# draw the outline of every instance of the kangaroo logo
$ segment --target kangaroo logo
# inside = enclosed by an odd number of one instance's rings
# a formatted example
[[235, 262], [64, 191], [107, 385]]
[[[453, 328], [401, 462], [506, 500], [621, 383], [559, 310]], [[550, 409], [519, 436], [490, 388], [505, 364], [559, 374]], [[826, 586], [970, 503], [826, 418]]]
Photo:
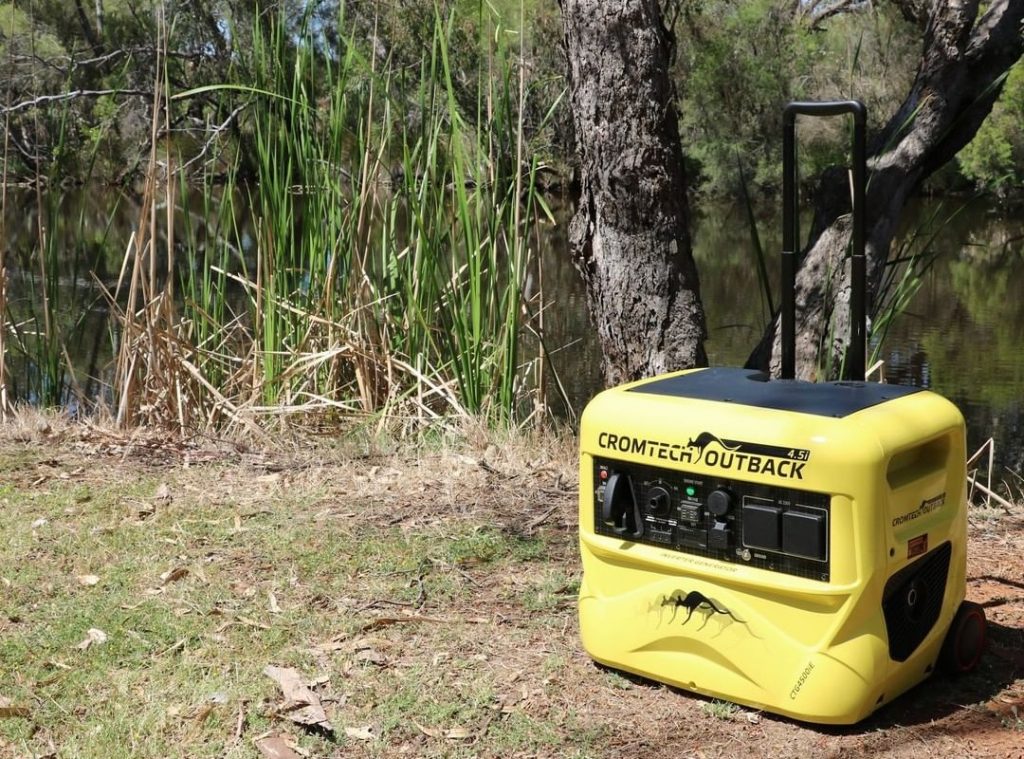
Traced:
[[714, 614], [727, 615], [737, 622], [743, 624], [747, 623], [737, 617], [728, 609], [715, 600], [695, 590], [689, 592], [684, 596], [681, 591], [675, 591], [669, 596], [662, 598], [661, 606], [673, 606], [673, 611], [670, 624], [674, 621], [679, 608], [687, 609], [687, 615], [681, 625], [686, 625], [690, 620], [694, 612], [699, 609], [707, 608], [709, 612], [707, 618]]
[[701, 433], [695, 438], [691, 438], [688, 443], [689, 448], [698, 451], [693, 463], [699, 463], [703, 457], [706, 448], [712, 443], [716, 443], [727, 451], [735, 451], [741, 449], [742, 443], [735, 441], [724, 441], [711, 433], [706, 431]]

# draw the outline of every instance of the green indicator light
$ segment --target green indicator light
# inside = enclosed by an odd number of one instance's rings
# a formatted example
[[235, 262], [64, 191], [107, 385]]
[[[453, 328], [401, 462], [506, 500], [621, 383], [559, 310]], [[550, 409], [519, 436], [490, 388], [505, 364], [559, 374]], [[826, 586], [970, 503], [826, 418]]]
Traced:
[[686, 491], [687, 496], [693, 497], [696, 493], [696, 488], [692, 486], [687, 486]]

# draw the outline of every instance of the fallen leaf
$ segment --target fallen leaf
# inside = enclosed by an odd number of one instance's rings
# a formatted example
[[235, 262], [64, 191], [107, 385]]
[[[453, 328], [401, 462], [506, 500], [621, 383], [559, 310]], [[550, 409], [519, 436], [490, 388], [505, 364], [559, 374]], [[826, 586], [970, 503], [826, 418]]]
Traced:
[[140, 502], [134, 502], [134, 508], [136, 515], [139, 519], [144, 519], [154, 514], [157, 508], [153, 504]]
[[761, 720], [761, 715], [757, 712], [747, 712], [745, 716], [747, 721], [751, 724], [759, 724]]
[[281, 735], [273, 734], [256, 740], [255, 744], [260, 753], [266, 759], [302, 759], [302, 755], [296, 752], [285, 740]]
[[108, 638], [107, 634], [102, 630], [95, 628], [90, 628], [87, 632], [87, 637], [80, 642], [76, 647], [82, 650], [86, 650], [93, 644], [99, 645], [105, 643]]
[[439, 728], [428, 728], [413, 720], [413, 724], [424, 734], [430, 737], [442, 737], [453, 740], [462, 740], [471, 738], [473, 734], [466, 728], [462, 727], [458, 727], [446, 730]]
[[374, 735], [370, 726], [364, 726], [362, 727], [346, 727], [345, 732], [346, 736], [354, 739], [366, 741], [371, 741], [376, 739], [376, 736]]
[[172, 496], [169, 487], [166, 483], [161, 483], [157, 488], [154, 495], [154, 499], [168, 502], [172, 500]]
[[48, 524], [48, 520], [45, 518], [38, 518], [31, 523], [31, 527], [34, 529], [40, 528]]
[[311, 691], [298, 671], [293, 668], [285, 668], [269, 665], [264, 670], [264, 674], [277, 682], [285, 698], [285, 702], [278, 710], [286, 714], [289, 719], [301, 725], [318, 728], [330, 732], [334, 731], [333, 725], [329, 721], [318, 696]]
[[30, 716], [31, 712], [27, 706], [16, 704], [6, 697], [0, 696], [0, 719], [17, 718], [25, 718]]
[[163, 585], [164, 585], [181, 580], [189, 574], [188, 568], [181, 566], [177, 566], [159, 576]]
[[347, 648], [349, 644], [345, 640], [344, 636], [315, 645], [308, 650], [315, 655], [323, 655], [337, 652]]
[[245, 616], [239, 615], [237, 617], [237, 623], [238, 623], [259, 629], [267, 630], [271, 629], [271, 626], [251, 619]]
[[269, 610], [272, 613], [276, 614], [280, 614], [281, 610], [278, 604], [277, 598], [273, 592], [268, 592]]
[[422, 725], [418, 722], [416, 720], [412, 720], [413, 723], [421, 732], [429, 737], [438, 737], [442, 734], [442, 730], [438, 728], [428, 728]]
[[198, 723], [204, 723], [216, 707], [215, 703], [205, 703], [195, 710], [195, 715], [191, 718]]
[[373, 648], [364, 648], [356, 651], [354, 657], [356, 661], [367, 663], [382, 667], [386, 665], [388, 659], [381, 653]]
[[83, 575], [78, 575], [76, 578], [79, 584], [85, 586], [95, 586], [100, 582], [100, 578], [98, 576], [90, 574]]

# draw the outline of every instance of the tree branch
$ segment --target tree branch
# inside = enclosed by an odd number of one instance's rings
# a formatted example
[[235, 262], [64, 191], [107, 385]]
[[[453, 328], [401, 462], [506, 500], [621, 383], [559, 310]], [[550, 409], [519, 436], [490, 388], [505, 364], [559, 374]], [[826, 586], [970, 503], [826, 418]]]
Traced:
[[868, 0], [841, 0], [833, 5], [819, 10], [811, 19], [811, 24], [812, 28], [820, 28], [822, 23], [828, 19], [839, 14], [861, 10], [869, 6]]
[[232, 123], [235, 119], [250, 103], [244, 103], [234, 109], [222, 123], [214, 127], [208, 138], [199, 152], [183, 165], [179, 167], [178, 171], [183, 173], [189, 169], [192, 165], [202, 159], [208, 152], [217, 139]]
[[798, 1], [795, 7], [797, 17], [804, 18], [811, 29], [820, 29], [823, 22], [832, 17], [845, 13], [862, 10], [870, 5], [870, 0], [809, 0], [809, 2]]
[[109, 89], [105, 90], [77, 90], [51, 95], [43, 95], [5, 107], [0, 108], [0, 114], [11, 113], [50, 104], [79, 98], [100, 97], [107, 95], [126, 96], [141, 96], [152, 99], [154, 95], [152, 91], [128, 89]]
[[[916, 79], [900, 108], [873, 142], [868, 163], [871, 172], [865, 208], [869, 302], [874, 299], [906, 201], [925, 179], [955, 156], [975, 135], [1001, 91], [1007, 70], [1024, 54], [1024, 3], [1020, 0], [992, 0], [981, 20], [977, 20], [979, 0], [944, 0], [933, 4]], [[798, 273], [796, 300], [801, 328], [797, 343], [798, 376], [815, 377], [821, 352], [831, 357], [833, 366], [840, 366], [849, 331], [848, 305], [850, 288], [845, 262], [849, 233], [849, 194], [845, 171], [834, 170], [823, 175], [816, 197], [811, 236]], [[776, 320], [747, 363], [764, 369], [770, 356], [772, 370], [778, 370], [779, 343]]]

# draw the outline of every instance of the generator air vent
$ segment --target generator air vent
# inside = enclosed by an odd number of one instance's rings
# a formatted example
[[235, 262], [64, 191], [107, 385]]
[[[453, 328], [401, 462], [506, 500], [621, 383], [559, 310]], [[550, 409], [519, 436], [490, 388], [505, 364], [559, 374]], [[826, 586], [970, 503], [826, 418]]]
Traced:
[[951, 543], [946, 542], [922, 558], [901, 570], [889, 579], [885, 587], [882, 604], [889, 644], [889, 657], [898, 662], [906, 661], [929, 633], [939, 617], [945, 592], [951, 555]]

